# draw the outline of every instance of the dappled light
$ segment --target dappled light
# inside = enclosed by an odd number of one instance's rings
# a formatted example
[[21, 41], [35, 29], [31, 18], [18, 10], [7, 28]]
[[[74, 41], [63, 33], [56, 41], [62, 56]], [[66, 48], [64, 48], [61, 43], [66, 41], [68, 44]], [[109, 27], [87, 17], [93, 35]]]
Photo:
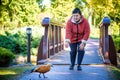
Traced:
[[59, 72], [55, 71], [57, 72], [53, 71], [52, 72], [51, 74], [53, 75], [57, 74], [64, 75], [68, 75], [73, 73], [67, 72]]
[[94, 51], [86, 51], [86, 53], [84, 54], [88, 55], [92, 57], [94, 55], [91, 53], [94, 53]]
[[[120, 80], [120, 67], [119, 69], [120, 63], [120, 8], [120, 0], [65, 0], [0, 0], [0, 47], [5, 49], [4, 51], [0, 50], [0, 66], [4, 66], [3, 64], [8, 67], [0, 67], [0, 80], [88, 80], [92, 79], [97, 80], [113, 80], [111, 76], [111, 75], [116, 78], [113, 79], [118, 80]], [[70, 47], [66, 48], [65, 45], [65, 36], [67, 21], [73, 16], [72, 11], [75, 7], [79, 8], [81, 10], [82, 14], [86, 19], [90, 25], [90, 36], [86, 43], [83, 43], [86, 45], [84, 49], [85, 49], [85, 54], [82, 61], [81, 66], [82, 70], [78, 71], [76, 65], [77, 67], [78, 61], [77, 63], [77, 58], [76, 56], [75, 66], [73, 70], [69, 70], [70, 62]], [[51, 70], [50, 72], [46, 73], [47, 79], [35, 77], [39, 75], [39, 73], [30, 73], [33, 68], [37, 65], [41, 65], [40, 61], [42, 61], [43, 59], [43, 63], [49, 62], [53, 64], [54, 66]], [[31, 28], [31, 36], [29, 40], [30, 41], [30, 45], [28, 46], [28, 37], [26, 32], [26, 28]], [[28, 57], [28, 47], [30, 48], [30, 57]], [[7, 54], [10, 53], [16, 57], [14, 59], [11, 55]], [[85, 42], [84, 41], [83, 36], [81, 36], [81, 41]], [[31, 62], [27, 63], [28, 58], [29, 58]], [[13, 58], [9, 61], [8, 59], [10, 58]], [[82, 20], [81, 18], [80, 16], [80, 20]], [[108, 74], [111, 73], [112, 71], [112, 74]], [[82, 30], [82, 28], [79, 29]], [[72, 29], [71, 32], [72, 34]]]
[[16, 72], [11, 70], [0, 70], [0, 75], [12, 75], [16, 74]]
[[59, 62], [63, 62], [65, 60], [57, 59], [51, 59], [53, 60], [48, 60], [50, 61]]

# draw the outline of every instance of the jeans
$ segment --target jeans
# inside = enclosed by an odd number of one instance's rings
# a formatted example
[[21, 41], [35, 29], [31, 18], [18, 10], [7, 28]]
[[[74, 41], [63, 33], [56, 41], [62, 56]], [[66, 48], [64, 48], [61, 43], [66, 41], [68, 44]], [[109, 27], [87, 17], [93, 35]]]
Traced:
[[76, 54], [77, 56], [77, 64], [80, 65], [81, 65], [85, 51], [84, 50], [80, 50], [79, 47], [81, 43], [82, 42], [77, 42], [79, 43], [73, 43], [71, 44], [70, 42], [70, 47], [71, 51], [70, 52], [70, 56], [71, 66], [73, 66], [74, 67], [76, 59]]

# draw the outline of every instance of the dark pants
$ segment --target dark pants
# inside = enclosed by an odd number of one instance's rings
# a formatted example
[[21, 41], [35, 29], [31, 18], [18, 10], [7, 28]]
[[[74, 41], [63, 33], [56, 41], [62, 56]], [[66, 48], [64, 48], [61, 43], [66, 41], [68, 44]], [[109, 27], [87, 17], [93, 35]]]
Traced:
[[82, 42], [80, 42], [76, 43], [70, 44], [70, 50], [71, 48], [70, 54], [71, 66], [74, 66], [75, 64], [76, 56], [77, 54], [77, 64], [80, 65], [81, 65], [81, 61], [82, 62], [85, 51], [84, 50], [80, 50], [79, 47], [81, 43]]

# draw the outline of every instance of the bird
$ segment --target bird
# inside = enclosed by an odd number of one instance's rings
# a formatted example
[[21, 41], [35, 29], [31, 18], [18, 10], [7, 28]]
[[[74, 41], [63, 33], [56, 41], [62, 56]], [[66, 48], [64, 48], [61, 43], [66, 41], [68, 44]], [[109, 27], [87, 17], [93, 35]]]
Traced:
[[41, 74], [43, 74], [43, 77], [46, 78], [47, 78], [44, 74], [51, 70], [51, 67], [53, 67], [53, 65], [49, 63], [48, 64], [44, 64], [40, 65], [36, 68], [32, 69], [31, 73], [32, 72], [36, 72], [40, 73], [39, 76], [39, 78], [41, 78]]

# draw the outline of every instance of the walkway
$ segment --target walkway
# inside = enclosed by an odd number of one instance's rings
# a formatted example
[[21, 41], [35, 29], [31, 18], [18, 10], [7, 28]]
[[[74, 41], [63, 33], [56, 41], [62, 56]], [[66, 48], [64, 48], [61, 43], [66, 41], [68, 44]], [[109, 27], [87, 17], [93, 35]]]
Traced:
[[53, 65], [52, 70], [45, 74], [48, 78], [40, 78], [38, 77], [39, 73], [34, 72], [34, 73], [27, 74], [20, 79], [18, 80], [31, 80], [29, 79], [34, 80], [115, 80], [111, 78], [113, 77], [110, 77], [111, 74], [109, 72], [109, 68], [103, 64], [102, 60], [98, 53], [99, 43], [99, 41], [94, 39], [89, 39], [85, 50], [86, 50], [84, 58], [82, 64], [82, 71], [77, 71], [76, 66], [75, 66], [74, 70], [70, 70], [68, 69], [69, 67], [70, 61], [69, 56], [69, 52], [68, 50], [64, 51], [62, 51], [53, 56], [46, 62], [54, 64]]

